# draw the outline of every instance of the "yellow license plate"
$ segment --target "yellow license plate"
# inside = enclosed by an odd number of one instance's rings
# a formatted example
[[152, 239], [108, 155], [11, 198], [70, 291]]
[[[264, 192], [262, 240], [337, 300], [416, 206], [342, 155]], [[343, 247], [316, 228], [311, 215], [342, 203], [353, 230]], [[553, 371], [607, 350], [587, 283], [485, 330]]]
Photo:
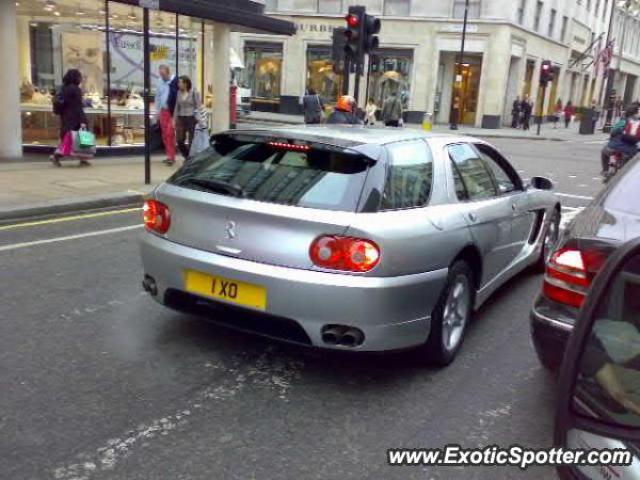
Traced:
[[267, 292], [265, 287], [257, 285], [223, 277], [211, 275], [197, 271], [187, 270], [185, 273], [185, 287], [188, 292], [261, 310], [266, 310], [267, 302]]

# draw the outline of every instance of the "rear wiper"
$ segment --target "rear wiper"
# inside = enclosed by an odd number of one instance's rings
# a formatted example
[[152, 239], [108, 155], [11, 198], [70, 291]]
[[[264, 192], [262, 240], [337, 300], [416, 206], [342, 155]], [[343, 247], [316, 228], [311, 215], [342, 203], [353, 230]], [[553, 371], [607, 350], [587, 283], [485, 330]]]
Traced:
[[192, 178], [187, 180], [187, 182], [215, 193], [224, 193], [232, 195], [236, 197], [245, 198], [246, 193], [240, 185], [233, 183], [228, 183], [220, 180], [199, 178]]

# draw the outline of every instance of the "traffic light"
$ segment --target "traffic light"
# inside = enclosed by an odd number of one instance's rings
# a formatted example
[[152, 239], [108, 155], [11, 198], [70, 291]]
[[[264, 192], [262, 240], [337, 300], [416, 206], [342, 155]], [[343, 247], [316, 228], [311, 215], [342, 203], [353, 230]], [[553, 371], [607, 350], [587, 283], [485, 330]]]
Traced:
[[363, 32], [363, 40], [362, 40], [364, 52], [368, 54], [375, 50], [379, 47], [379, 39], [377, 35], [381, 29], [381, 20], [371, 15], [365, 14]]
[[546, 60], [541, 63], [540, 84], [546, 86], [549, 82], [553, 82], [555, 73], [550, 60]]
[[344, 49], [347, 59], [357, 64], [363, 63], [364, 56], [363, 45], [362, 43], [364, 30], [363, 29], [366, 15], [365, 11], [365, 7], [359, 6], [353, 6], [349, 8], [347, 16], [345, 18], [347, 25], [344, 33], [345, 41], [345, 45]]

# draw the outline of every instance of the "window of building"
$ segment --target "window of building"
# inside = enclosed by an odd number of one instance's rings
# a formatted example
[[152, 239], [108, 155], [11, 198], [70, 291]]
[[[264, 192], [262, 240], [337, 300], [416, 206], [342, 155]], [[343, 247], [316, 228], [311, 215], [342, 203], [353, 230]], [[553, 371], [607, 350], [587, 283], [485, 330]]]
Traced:
[[568, 26], [568, 20], [569, 20], [567, 16], [563, 16], [562, 22], [561, 33], [560, 38], [562, 42], [566, 41], [566, 38]]
[[370, 57], [371, 69], [371, 73], [369, 77], [369, 95], [380, 109], [392, 91], [398, 94], [403, 104], [405, 111], [409, 107], [411, 88], [411, 80], [413, 64], [413, 50], [393, 49], [382, 49], [373, 53]]
[[589, 11], [591, 10], [591, 0], [587, 0], [586, 8], [588, 12]]
[[324, 103], [335, 103], [340, 91], [344, 76], [334, 73], [334, 65], [331, 48], [330, 46], [312, 46], [307, 47], [307, 88], [313, 88], [321, 97]]
[[412, 208], [426, 206], [429, 200], [432, 186], [433, 174], [433, 160], [428, 144], [423, 140], [396, 143], [389, 146], [390, 162], [387, 172], [387, 176], [382, 203], [382, 210], [392, 210]]
[[410, 16], [410, 0], [384, 0], [384, 15], [395, 16]]
[[342, 0], [317, 0], [317, 10], [319, 13], [338, 14], [342, 13], [346, 10], [343, 7]]
[[553, 37], [555, 29], [555, 25], [557, 13], [556, 9], [552, 9], [550, 13], [548, 31], [548, 35], [549, 37]]
[[276, 102], [280, 95], [282, 70], [283, 48], [281, 43], [253, 42], [246, 42], [244, 49], [245, 67], [242, 82], [242, 87], [250, 89], [252, 98], [259, 102]]
[[594, 13], [597, 15], [599, 14], [600, 6], [601, 5], [600, 0], [596, 0]]
[[526, 13], [527, 0], [520, 0], [517, 13], [517, 20], [520, 25], [523, 25], [524, 23], [525, 11]]
[[542, 14], [543, 6], [544, 5], [542, 1], [538, 1], [536, 5], [536, 7], [534, 19], [534, 27], [533, 27], [535, 31], [539, 31], [540, 27], [541, 18]]
[[[469, 3], [468, 18], [479, 18], [481, 11], [481, 0], [470, 0]], [[466, 0], [454, 0], [453, 9], [453, 18], [464, 18], [465, 9], [466, 5]]]

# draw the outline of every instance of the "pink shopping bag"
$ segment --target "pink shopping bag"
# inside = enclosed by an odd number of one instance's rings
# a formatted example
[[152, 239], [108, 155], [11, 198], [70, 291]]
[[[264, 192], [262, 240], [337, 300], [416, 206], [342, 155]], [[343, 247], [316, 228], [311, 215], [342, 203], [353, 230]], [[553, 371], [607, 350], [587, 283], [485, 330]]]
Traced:
[[57, 153], [63, 156], [71, 156], [73, 152], [73, 137], [72, 132], [68, 131], [64, 136], [59, 145], [57, 149]]

